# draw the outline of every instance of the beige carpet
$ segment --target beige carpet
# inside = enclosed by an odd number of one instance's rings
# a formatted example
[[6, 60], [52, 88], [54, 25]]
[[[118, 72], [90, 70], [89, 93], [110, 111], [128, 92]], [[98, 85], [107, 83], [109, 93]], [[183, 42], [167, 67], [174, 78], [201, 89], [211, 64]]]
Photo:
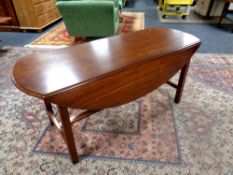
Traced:
[[232, 175], [233, 169], [233, 107], [233, 55], [221, 54], [195, 54], [192, 59], [183, 94], [181, 103], [176, 105], [173, 101], [175, 89], [165, 85], [144, 97], [124, 106], [108, 109], [88, 118], [82, 133], [87, 144], [91, 142], [94, 149], [90, 154], [82, 156], [80, 162], [74, 165], [70, 161], [68, 154], [62, 144], [62, 140], [56, 137], [52, 127], [48, 127], [49, 121], [42, 100], [28, 96], [14, 87], [11, 80], [11, 70], [16, 61], [31, 54], [44, 52], [44, 49], [19, 48], [13, 48], [2, 57], [4, 57], [0, 63], [0, 171], [0, 175], [108, 175]]

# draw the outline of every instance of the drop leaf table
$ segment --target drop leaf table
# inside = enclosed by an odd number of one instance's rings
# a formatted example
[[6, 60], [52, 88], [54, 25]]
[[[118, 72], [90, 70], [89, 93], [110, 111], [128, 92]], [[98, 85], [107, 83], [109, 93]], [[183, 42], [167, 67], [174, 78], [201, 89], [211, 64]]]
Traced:
[[[66, 48], [47, 51], [43, 53], [32, 55], [17, 61], [12, 70], [12, 80], [16, 87], [27, 94], [44, 100], [45, 105], [51, 124], [58, 128], [67, 145], [71, 160], [75, 164], [78, 160], [78, 155], [75, 144], [72, 127], [74, 123], [91, 115], [103, 109], [112, 107], [124, 104], [143, 96], [161, 86], [162, 84], [167, 83], [176, 89], [175, 100], [175, 104], [180, 102], [191, 57], [200, 45], [200, 40], [194, 36], [177, 30], [160, 28], [149, 28], [144, 30], [97, 40]], [[75, 116], [69, 115], [68, 108], [81, 109], [85, 111]], [[180, 70], [180, 76], [177, 84], [168, 80]], [[54, 115], [52, 104], [56, 104], [58, 107], [60, 122]]]

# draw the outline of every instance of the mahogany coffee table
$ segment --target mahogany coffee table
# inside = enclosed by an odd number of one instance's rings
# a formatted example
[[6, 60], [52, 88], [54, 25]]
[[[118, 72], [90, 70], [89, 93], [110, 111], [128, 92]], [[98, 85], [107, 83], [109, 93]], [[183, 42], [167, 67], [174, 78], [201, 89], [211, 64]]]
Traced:
[[[167, 83], [176, 89], [175, 102], [179, 103], [180, 101], [191, 57], [200, 45], [200, 40], [192, 35], [175, 30], [159, 28], [151, 28], [132, 33], [115, 36], [90, 42], [67, 48], [49, 51], [27, 57], [18, 61], [13, 68], [12, 79], [16, 87], [29, 95], [43, 99], [46, 107], [51, 124], [55, 125], [61, 133], [67, 145], [71, 160], [74, 164], [78, 161], [78, 157], [73, 136], [72, 125], [76, 122], [91, 115], [103, 109], [124, 104], [143, 96], [161, 86], [162, 84]], [[69, 116], [68, 108], [86, 109], [85, 111], [77, 116]], [[61, 123], [55, 118], [51, 103], [57, 104], [60, 114]], [[181, 70], [180, 77], [177, 85], [168, 80], [179, 71]]]

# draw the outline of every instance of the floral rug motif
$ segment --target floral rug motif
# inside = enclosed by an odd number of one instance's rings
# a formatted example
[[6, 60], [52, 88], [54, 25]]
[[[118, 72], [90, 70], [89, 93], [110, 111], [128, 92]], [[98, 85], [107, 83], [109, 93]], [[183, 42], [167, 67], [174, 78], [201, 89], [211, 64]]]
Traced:
[[[16, 89], [11, 81], [11, 72], [13, 65], [17, 60], [36, 52], [44, 52], [44, 49], [12, 48], [0, 58], [0, 171], [2, 175], [15, 174], [94, 174], [100, 175], [107, 174], [139, 174], [186, 175], [191, 174], [206, 175], [233, 174], [233, 167], [233, 97], [233, 54], [195, 54], [192, 59], [181, 102], [177, 105], [173, 101], [175, 90], [168, 85], [164, 85], [150, 94], [124, 106], [107, 110], [96, 114], [81, 123], [83, 127], [82, 134], [85, 142], [93, 147], [88, 154], [83, 154], [82, 159], [75, 166], [71, 163], [62, 139], [57, 134], [50, 135], [54, 132], [52, 127], [48, 127], [49, 123], [45, 109], [42, 101], [27, 95]], [[59, 145], [47, 144], [45, 138]], [[178, 74], [171, 80], [176, 82]], [[114, 144], [119, 141], [124, 144]], [[42, 153], [42, 149], [48, 151]], [[114, 112], [115, 117], [111, 117]], [[124, 117], [126, 122], [122, 122]]]
[[141, 109], [141, 105], [140, 101], [135, 101], [137, 102], [132, 102], [121, 106], [105, 110], [102, 111], [96, 114], [94, 114], [90, 117], [86, 119], [83, 125], [83, 131], [91, 131], [99, 133], [103, 132], [108, 133], [132, 134], [139, 134], [140, 132], [140, 127]]
[[[223, 58], [223, 54], [215, 55], [214, 56], [210, 54], [202, 58], [202, 60], [193, 60], [195, 61], [191, 70], [192, 72], [192, 76], [198, 80], [198, 81], [202, 81], [203, 83], [207, 83], [216, 88], [220, 90], [222, 90], [226, 92], [231, 93], [233, 92], [233, 77], [232, 79], [233, 72], [232, 68], [233, 62], [231, 57], [229, 56], [224, 55], [224, 57]], [[218, 65], [216, 65], [216, 58], [218, 61]]]
[[[169, 100], [169, 97], [166, 92], [160, 91], [156, 91], [134, 102], [122, 106], [104, 110], [88, 118], [84, 123], [81, 134], [79, 131], [78, 125], [74, 125], [73, 129], [75, 137], [80, 138], [76, 135], [80, 134], [83, 138], [87, 146], [83, 149], [77, 148], [81, 155], [95, 157], [103, 157], [113, 159], [131, 160], [152, 161], [175, 163], [180, 163], [180, 157], [178, 147], [177, 139], [174, 126], [172, 112]], [[59, 132], [54, 128], [49, 127], [42, 135], [43, 136], [34, 150], [39, 152], [52, 153], [68, 153], [67, 148]], [[76, 146], [78, 145], [79, 140], [76, 138]]]
[[[57, 48], [79, 44], [83, 42], [85, 42], [80, 38], [76, 38], [69, 36], [64, 23], [63, 22], [57, 26], [53, 29], [43, 35], [28, 45], [24, 46], [26, 47], [30, 47], [49, 48]], [[142, 12], [122, 12], [121, 17], [122, 19], [119, 25], [118, 34], [128, 33], [131, 32], [144, 29], [144, 13]], [[88, 38], [84, 41], [90, 41], [91, 39], [92, 38]]]

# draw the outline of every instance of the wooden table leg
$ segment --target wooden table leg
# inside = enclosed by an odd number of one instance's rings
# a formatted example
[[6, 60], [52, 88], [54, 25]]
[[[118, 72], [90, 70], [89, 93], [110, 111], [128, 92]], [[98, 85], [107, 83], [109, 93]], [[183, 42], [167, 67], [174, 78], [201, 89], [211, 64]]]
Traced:
[[189, 63], [188, 63], [181, 69], [180, 78], [179, 76], [178, 86], [176, 92], [175, 98], [174, 101], [175, 103], [179, 103], [180, 102], [183, 90], [186, 78], [189, 66]]
[[210, 2], [206, 16], [206, 18], [210, 18], [210, 14], [213, 7], [214, 3], [215, 0], [210, 0]]
[[66, 142], [70, 156], [72, 163], [74, 163], [78, 162], [78, 156], [77, 152], [73, 135], [72, 126], [70, 120], [69, 114], [67, 108], [61, 107], [59, 105], [60, 117], [61, 117], [62, 129], [63, 136]]
[[55, 125], [54, 124], [50, 117], [50, 112], [53, 116], [54, 115], [53, 108], [52, 110], [52, 106], [48, 101], [47, 103], [44, 99], [44, 102], [48, 116], [49, 120], [51, 125]]
[[227, 2], [226, 1], [221, 15], [218, 23], [218, 27], [220, 27], [223, 17], [225, 17], [226, 13], [226, 12], [228, 9], [230, 5], [231, 4]]

